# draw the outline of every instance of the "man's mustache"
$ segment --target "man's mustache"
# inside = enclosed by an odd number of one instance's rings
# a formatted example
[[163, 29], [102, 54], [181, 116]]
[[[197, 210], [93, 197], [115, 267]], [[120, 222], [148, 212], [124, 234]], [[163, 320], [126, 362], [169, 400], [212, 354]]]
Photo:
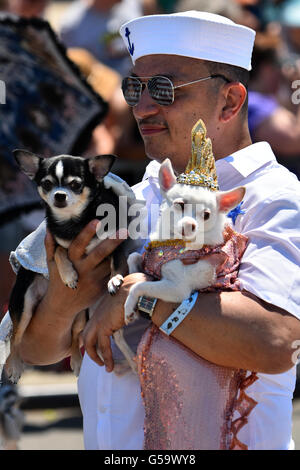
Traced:
[[137, 123], [139, 127], [144, 126], [144, 125], [149, 126], [153, 125], [154, 126], [158, 126], [168, 128], [168, 126], [166, 122], [159, 121], [152, 118], [148, 118], [150, 119], [142, 119], [137, 121]]

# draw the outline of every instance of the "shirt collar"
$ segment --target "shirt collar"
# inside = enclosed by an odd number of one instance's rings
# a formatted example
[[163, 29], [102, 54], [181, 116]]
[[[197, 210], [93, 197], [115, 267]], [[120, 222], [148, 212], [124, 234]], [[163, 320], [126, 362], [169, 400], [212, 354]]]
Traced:
[[230, 166], [240, 173], [241, 176], [245, 178], [258, 169], [265, 165], [265, 164], [275, 160], [275, 156], [270, 146], [267, 142], [258, 142], [236, 152], [222, 159], [217, 160], [216, 164], [217, 172], [220, 173], [229, 169]]
[[[230, 167], [234, 168], [245, 178], [258, 169], [267, 163], [275, 160], [275, 156], [270, 145], [266, 142], [258, 142], [242, 149], [226, 157], [216, 161], [217, 173], [227, 172]], [[144, 180], [151, 178], [158, 178], [158, 176], [160, 165], [161, 164], [154, 160], [147, 165], [143, 179]]]
[[158, 161], [152, 160], [147, 166], [143, 177], [143, 181], [147, 179], [149, 179], [149, 177], [158, 178], [159, 171], [160, 167], [160, 163], [156, 162]]

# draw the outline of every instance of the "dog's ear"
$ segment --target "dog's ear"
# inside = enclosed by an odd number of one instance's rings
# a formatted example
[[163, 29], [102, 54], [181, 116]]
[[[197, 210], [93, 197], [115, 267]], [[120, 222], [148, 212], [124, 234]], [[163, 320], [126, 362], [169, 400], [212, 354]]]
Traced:
[[97, 181], [101, 182], [106, 175], [107, 175], [111, 168], [116, 158], [114, 155], [106, 154], [108, 155], [100, 155], [88, 159], [89, 168], [90, 172], [94, 175]]
[[218, 207], [220, 211], [220, 212], [224, 212], [226, 213], [235, 208], [242, 200], [244, 196], [246, 191], [245, 187], [239, 187], [230, 191], [217, 193], [217, 197]]
[[163, 192], [167, 192], [176, 182], [176, 178], [172, 167], [171, 161], [167, 158], [162, 163], [160, 167], [159, 174], [159, 181], [160, 187]]
[[38, 170], [39, 169], [42, 158], [26, 150], [15, 149], [14, 151], [13, 149], [13, 154], [18, 165], [23, 173], [24, 173], [32, 180], [34, 179]]

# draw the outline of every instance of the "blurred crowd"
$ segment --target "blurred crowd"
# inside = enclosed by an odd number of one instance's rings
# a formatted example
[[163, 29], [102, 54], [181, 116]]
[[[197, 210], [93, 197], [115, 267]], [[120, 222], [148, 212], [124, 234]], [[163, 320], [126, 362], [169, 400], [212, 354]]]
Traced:
[[[94, 130], [89, 144], [84, 154], [88, 156], [103, 153], [114, 153], [130, 166], [131, 184], [139, 179], [147, 162], [143, 146], [130, 110], [124, 101], [120, 88], [122, 76], [130, 71], [130, 60], [118, 32], [120, 25], [135, 17], [146, 14], [167, 13], [190, 10], [200, 10], [223, 15], [241, 24], [251, 27], [257, 31], [249, 91], [249, 126], [253, 141], [269, 141], [279, 161], [299, 177], [300, 171], [300, 0], [77, 0], [71, 1], [29, 0], [0, 0], [0, 10], [28, 18], [39, 17], [53, 22], [53, 13], [57, 11], [53, 27], [67, 50], [68, 56], [79, 68], [89, 83], [109, 104], [109, 111], [106, 117]], [[27, 215], [0, 226], [0, 312], [4, 313], [14, 277], [8, 262], [8, 255], [25, 235], [34, 229], [43, 217], [43, 212]], [[13, 176], [2, 162], [0, 152], [0, 186], [7, 187], [9, 178]], [[14, 193], [10, 190], [12, 199]]]

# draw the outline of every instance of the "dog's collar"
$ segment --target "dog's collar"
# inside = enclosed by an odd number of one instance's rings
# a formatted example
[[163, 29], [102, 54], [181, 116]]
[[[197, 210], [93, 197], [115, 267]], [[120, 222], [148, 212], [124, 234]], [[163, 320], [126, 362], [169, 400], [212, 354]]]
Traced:
[[145, 250], [149, 251], [155, 248], [158, 248], [166, 246], [177, 246], [179, 245], [183, 247], [187, 247], [185, 246], [190, 242], [185, 242], [184, 240], [180, 239], [170, 239], [166, 240], [157, 240], [151, 241], [145, 246]]

